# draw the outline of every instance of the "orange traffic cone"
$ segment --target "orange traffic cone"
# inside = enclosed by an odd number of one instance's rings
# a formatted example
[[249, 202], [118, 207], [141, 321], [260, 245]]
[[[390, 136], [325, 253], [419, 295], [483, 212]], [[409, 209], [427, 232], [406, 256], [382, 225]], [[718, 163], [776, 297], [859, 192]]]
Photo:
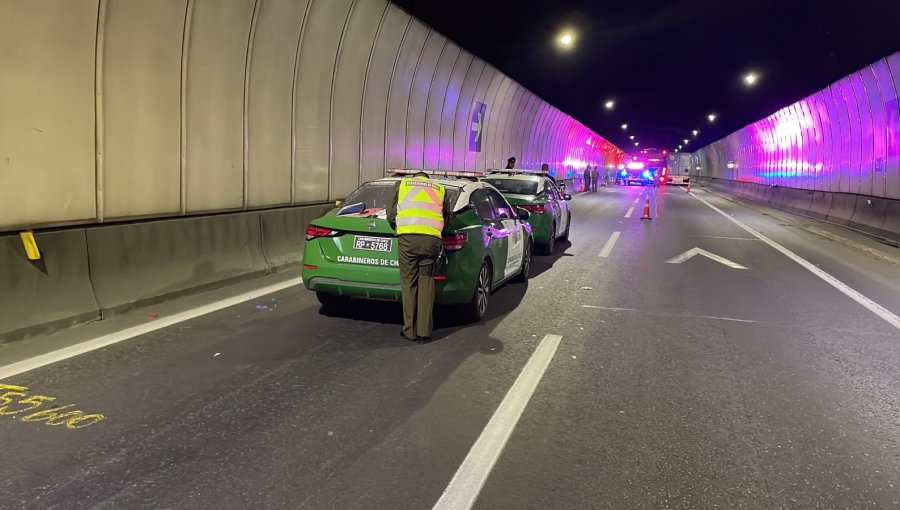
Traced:
[[691, 184], [689, 180], [687, 188], [687, 193], [691, 193]]
[[650, 215], [650, 199], [649, 194], [646, 198], [643, 213], [641, 219], [652, 219]]

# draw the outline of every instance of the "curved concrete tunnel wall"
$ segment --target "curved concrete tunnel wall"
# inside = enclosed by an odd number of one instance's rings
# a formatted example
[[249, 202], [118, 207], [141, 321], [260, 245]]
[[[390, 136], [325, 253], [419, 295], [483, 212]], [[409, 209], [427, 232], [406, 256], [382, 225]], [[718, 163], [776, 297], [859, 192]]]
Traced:
[[[94, 224], [117, 220], [326, 203], [344, 196], [362, 182], [384, 176], [386, 168], [400, 167], [473, 171], [502, 166], [509, 155], [516, 155], [522, 168], [537, 168], [545, 161], [558, 171], [569, 171], [587, 164], [614, 164], [622, 152], [612, 144], [386, 0], [52, 0], [0, 3], [0, 47], [5, 67], [0, 79], [0, 231], [60, 225]], [[481, 153], [466, 150], [474, 101], [487, 103]]]
[[711, 178], [741, 194], [756, 198], [776, 206], [872, 231], [877, 234], [900, 238], [900, 91], [900, 51], [861, 69], [823, 89], [694, 153], [695, 172], [702, 178]]
[[[587, 164], [616, 165], [623, 151], [386, 0], [43, 0], [0, 2], [0, 240], [0, 344], [240, 279], [278, 271], [301, 261], [305, 225], [363, 182], [385, 176], [386, 169], [398, 167], [474, 171], [503, 166], [509, 155], [517, 156], [520, 167], [537, 168], [544, 162], [570, 177]], [[480, 152], [467, 150], [475, 101], [486, 104]], [[43, 256], [40, 264], [28, 262], [16, 230], [33, 229]]]

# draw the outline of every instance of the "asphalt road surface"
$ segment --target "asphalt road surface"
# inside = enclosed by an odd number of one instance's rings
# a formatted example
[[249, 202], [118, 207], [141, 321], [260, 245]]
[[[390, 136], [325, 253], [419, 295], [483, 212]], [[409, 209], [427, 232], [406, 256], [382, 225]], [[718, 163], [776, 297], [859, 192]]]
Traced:
[[[850, 231], [767, 208], [735, 202], [702, 189], [660, 188], [653, 220], [641, 220], [640, 188], [617, 187], [575, 197], [572, 239], [549, 257], [536, 257], [530, 283], [505, 285], [492, 295], [487, 319], [475, 325], [459, 324], [448, 310], [440, 310], [433, 343], [417, 346], [398, 337], [401, 309], [394, 303], [354, 302], [341, 314], [323, 315], [313, 294], [296, 286], [4, 379], [0, 395], [0, 508], [297, 508], [414, 509], [475, 507], [480, 509], [665, 508], [900, 508], [900, 331], [889, 319], [900, 313], [900, 250]], [[859, 293], [856, 300], [730, 219], [736, 219]]]

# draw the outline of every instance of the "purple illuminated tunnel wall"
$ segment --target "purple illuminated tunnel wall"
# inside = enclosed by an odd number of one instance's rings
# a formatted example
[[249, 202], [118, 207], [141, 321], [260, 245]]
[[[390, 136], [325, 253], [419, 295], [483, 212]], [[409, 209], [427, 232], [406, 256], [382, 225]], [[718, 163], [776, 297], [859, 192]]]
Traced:
[[900, 199], [900, 73], [900, 51], [865, 67], [821, 90], [694, 153], [695, 172], [704, 177], [818, 191], [846, 193], [893, 199]]

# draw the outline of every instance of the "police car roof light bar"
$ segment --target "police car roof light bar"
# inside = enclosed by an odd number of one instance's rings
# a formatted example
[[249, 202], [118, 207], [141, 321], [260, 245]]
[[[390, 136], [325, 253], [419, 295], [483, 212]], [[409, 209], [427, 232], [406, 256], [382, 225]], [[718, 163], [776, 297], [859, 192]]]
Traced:
[[507, 174], [514, 175], [516, 174], [533, 175], [541, 176], [545, 174], [540, 170], [522, 169], [489, 169], [488, 172], [491, 173]]
[[392, 174], [407, 175], [411, 175], [420, 172], [425, 172], [431, 177], [437, 176], [438, 177], [455, 177], [474, 178], [486, 176], [487, 172], [476, 172], [454, 171], [435, 170], [417, 169], [406, 169], [392, 168], [387, 171]]

